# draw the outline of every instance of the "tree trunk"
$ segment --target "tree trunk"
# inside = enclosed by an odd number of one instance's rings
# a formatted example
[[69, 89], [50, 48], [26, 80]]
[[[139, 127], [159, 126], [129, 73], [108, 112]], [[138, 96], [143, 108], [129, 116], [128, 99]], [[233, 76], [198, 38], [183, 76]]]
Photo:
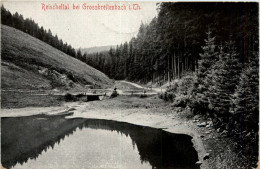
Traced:
[[178, 78], [180, 78], [180, 59], [178, 54]]
[[[182, 60], [182, 71], [181, 76], [183, 76], [184, 72], [184, 62]], [[185, 59], [184, 60], [185, 62]]]
[[168, 84], [170, 84], [170, 66], [169, 53], [168, 56]]
[[171, 67], [172, 73], [172, 81], [174, 78], [174, 57], [172, 57], [172, 64], [171, 62], [172, 69]]
[[198, 68], [198, 58], [195, 58], [195, 72]]

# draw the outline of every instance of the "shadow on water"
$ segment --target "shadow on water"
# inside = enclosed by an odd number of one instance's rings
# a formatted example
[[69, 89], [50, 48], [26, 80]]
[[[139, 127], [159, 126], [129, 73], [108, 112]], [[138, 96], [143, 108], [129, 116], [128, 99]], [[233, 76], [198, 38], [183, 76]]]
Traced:
[[[191, 141], [192, 137], [182, 134], [174, 134], [158, 129], [131, 124], [123, 122], [118, 122], [109, 120], [89, 119], [78, 118], [72, 119], [66, 119], [64, 115], [55, 116], [39, 115], [34, 115], [36, 116], [2, 118], [2, 126], [1, 130], [2, 134], [1, 141], [1, 160], [3, 167], [10, 168], [18, 164], [24, 164], [30, 159], [36, 159], [41, 155], [43, 151], [54, 151], [49, 149], [50, 148], [54, 149], [54, 145], [59, 146], [60, 141], [65, 139], [65, 137], [74, 134], [75, 132], [81, 132], [86, 128], [92, 129], [96, 132], [107, 130], [108, 131], [117, 132], [131, 138], [133, 146], [132, 150], [136, 147], [139, 153], [141, 163], [148, 162], [152, 168], [200, 168], [194, 165], [198, 159], [197, 153], [195, 150]], [[88, 146], [87, 144], [83, 146]]]

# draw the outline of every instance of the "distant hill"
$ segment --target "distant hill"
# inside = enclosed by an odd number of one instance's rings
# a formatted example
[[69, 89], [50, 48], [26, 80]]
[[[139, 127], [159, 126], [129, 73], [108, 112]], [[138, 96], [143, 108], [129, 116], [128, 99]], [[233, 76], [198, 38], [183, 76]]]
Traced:
[[109, 87], [114, 83], [106, 75], [81, 61], [70, 56], [35, 38], [16, 29], [1, 24], [1, 43], [2, 47], [1, 52], [2, 52], [1, 73], [1, 90], [15, 90], [19, 89], [24, 90], [43, 89], [41, 90], [60, 89], [64, 89], [68, 90], [73, 89], [84, 89], [84, 85], [92, 85], [94, 84], [99, 87]]
[[109, 51], [110, 48], [113, 47], [111, 48], [116, 48], [116, 45], [112, 45], [108, 46], [101, 46], [86, 48], [80, 48], [80, 49], [82, 53], [83, 54], [87, 52], [89, 54], [100, 52]]

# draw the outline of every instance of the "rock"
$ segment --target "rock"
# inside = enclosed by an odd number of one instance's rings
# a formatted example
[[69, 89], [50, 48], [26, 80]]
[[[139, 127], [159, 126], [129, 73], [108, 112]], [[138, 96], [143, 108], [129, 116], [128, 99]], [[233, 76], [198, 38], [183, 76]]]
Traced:
[[220, 128], [218, 128], [217, 130], [218, 134], [220, 132]]
[[196, 119], [195, 122], [199, 122], [199, 119]]
[[228, 133], [228, 131], [224, 130], [221, 134], [221, 135], [226, 136]]
[[208, 134], [212, 131], [206, 131], [205, 134]]
[[196, 125], [199, 127], [205, 127], [206, 126], [206, 122], [202, 122], [202, 123]]
[[203, 160], [209, 159], [210, 155], [211, 154], [207, 153], [203, 156]]
[[225, 127], [226, 130], [230, 129], [229, 128], [229, 124], [226, 124]]
[[208, 121], [207, 123], [208, 125], [213, 126], [213, 121]]
[[201, 165], [203, 163], [200, 161], [198, 161], [194, 164], [197, 165]]
[[51, 90], [54, 92], [59, 92], [59, 90], [55, 88], [56, 89]]
[[202, 118], [199, 116], [201, 115], [196, 115], [192, 118], [195, 120]]

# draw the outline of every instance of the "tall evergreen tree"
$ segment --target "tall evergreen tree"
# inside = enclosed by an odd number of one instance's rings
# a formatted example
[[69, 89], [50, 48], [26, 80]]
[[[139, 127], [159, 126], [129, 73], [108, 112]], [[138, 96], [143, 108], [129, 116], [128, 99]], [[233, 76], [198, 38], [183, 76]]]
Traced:
[[258, 56], [259, 58], [258, 52], [253, 52], [252, 56], [248, 65], [246, 65], [240, 77], [240, 80], [233, 95], [233, 105], [230, 110], [234, 115], [235, 118], [246, 123], [239, 123], [242, 124], [247, 124], [248, 130], [253, 130], [257, 131], [258, 129], [259, 109], [259, 97], [258, 93], [259, 89], [258, 62]]
[[241, 65], [239, 62], [237, 53], [234, 46], [234, 42], [230, 41], [228, 42], [227, 42], [223, 50], [221, 49], [219, 57], [219, 60], [212, 66], [211, 71], [207, 76], [210, 77], [211, 84], [209, 88], [207, 96], [210, 103], [209, 108], [220, 114], [220, 116], [230, 117], [229, 113], [229, 109], [231, 105], [231, 96], [233, 95], [236, 85], [239, 81], [239, 77], [241, 70]]
[[[196, 110], [194, 111], [204, 111], [208, 109], [209, 100], [208, 99], [209, 88], [212, 84], [212, 81], [208, 78], [207, 77], [208, 74], [210, 74], [212, 67], [217, 60], [218, 58], [218, 52], [216, 52], [215, 37], [212, 37], [210, 29], [206, 34], [207, 34], [207, 39], [205, 39], [205, 46], [202, 47], [203, 51], [204, 52], [199, 55], [201, 56], [201, 60], [199, 61], [199, 65], [196, 76], [197, 76], [197, 81], [194, 83], [193, 96], [192, 104]], [[202, 109], [203, 110], [198, 110], [198, 109]]]

